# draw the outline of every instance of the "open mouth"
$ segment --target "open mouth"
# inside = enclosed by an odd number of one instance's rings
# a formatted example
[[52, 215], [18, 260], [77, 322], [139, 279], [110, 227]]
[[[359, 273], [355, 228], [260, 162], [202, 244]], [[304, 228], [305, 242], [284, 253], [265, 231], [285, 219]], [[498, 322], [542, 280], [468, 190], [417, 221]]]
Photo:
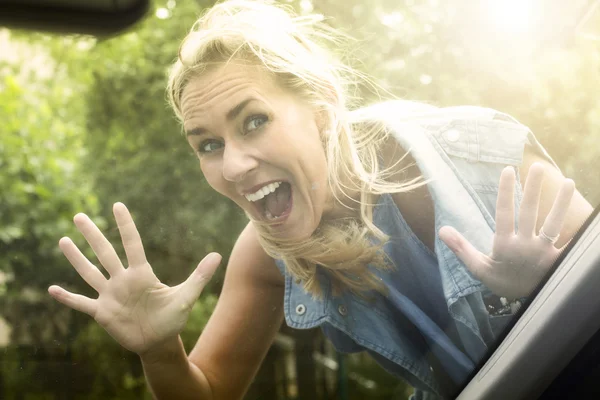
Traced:
[[282, 222], [291, 213], [292, 205], [292, 192], [291, 185], [287, 182], [281, 182], [274, 192], [268, 194], [261, 199], [254, 202], [259, 212], [265, 221], [276, 224]]

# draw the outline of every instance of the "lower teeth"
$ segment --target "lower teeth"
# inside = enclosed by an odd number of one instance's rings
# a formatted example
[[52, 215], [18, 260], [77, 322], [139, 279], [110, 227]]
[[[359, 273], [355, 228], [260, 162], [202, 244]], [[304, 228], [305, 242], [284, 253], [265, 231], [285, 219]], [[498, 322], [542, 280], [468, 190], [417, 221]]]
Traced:
[[272, 220], [276, 218], [278, 217], [275, 217], [271, 214], [269, 210], [265, 210], [265, 215], [267, 219]]

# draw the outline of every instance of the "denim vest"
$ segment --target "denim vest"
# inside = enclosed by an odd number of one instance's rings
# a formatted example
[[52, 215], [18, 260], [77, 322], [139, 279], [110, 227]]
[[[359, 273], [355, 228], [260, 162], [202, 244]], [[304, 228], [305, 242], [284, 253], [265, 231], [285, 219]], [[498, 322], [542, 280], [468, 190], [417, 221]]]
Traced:
[[[530, 131], [511, 117], [491, 109], [476, 107], [429, 108], [403, 117], [404, 103], [388, 102], [369, 108], [368, 115], [382, 119], [403, 148], [410, 151], [425, 179], [432, 179], [427, 185], [435, 208], [435, 255], [415, 238], [389, 195], [382, 195], [374, 211], [374, 224], [387, 233], [403, 237], [404, 242], [388, 243], [384, 250], [398, 268], [390, 273], [376, 272], [391, 290], [388, 295], [373, 294], [373, 300], [367, 301], [348, 293], [336, 297], [332, 295], [326, 275], [319, 275], [325, 293], [322, 300], [314, 299], [286, 271], [282, 261], [275, 261], [285, 278], [284, 310], [286, 322], [291, 328], [306, 329], [319, 326], [338, 351], [350, 353], [366, 350], [388, 371], [404, 379], [416, 389], [414, 399], [436, 398], [441, 389], [424, 354], [429, 351], [434, 354], [457, 384], [462, 384], [512, 316], [489, 316], [482, 297], [491, 293], [483, 284], [473, 277], [456, 255], [441, 241], [437, 233], [443, 225], [453, 226], [482, 253], [490, 254], [495, 226], [494, 219], [499, 180], [502, 169], [509, 164], [514, 167], [518, 177], [515, 186], [515, 209], [517, 213], [522, 197], [518, 167], [522, 162], [525, 144], [558, 168]], [[515, 215], [515, 228], [519, 221]]]

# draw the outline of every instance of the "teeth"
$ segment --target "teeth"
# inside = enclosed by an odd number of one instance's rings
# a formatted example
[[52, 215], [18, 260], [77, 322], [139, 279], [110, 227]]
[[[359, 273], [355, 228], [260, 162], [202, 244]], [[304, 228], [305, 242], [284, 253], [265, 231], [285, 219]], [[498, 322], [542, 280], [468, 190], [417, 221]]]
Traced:
[[275, 183], [268, 184], [259, 189], [254, 193], [250, 194], [246, 194], [245, 196], [248, 201], [254, 202], [263, 198], [267, 195], [273, 192], [280, 186], [281, 182], [273, 182]]

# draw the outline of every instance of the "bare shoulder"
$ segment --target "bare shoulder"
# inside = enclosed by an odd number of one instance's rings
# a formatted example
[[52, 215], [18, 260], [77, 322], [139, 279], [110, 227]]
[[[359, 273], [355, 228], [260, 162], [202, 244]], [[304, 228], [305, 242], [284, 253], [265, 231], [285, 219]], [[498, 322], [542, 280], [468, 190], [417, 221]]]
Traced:
[[244, 275], [251, 274], [252, 277], [263, 283], [269, 283], [278, 286], [284, 286], [284, 279], [276, 265], [274, 259], [267, 254], [260, 244], [258, 237], [258, 233], [250, 221], [241, 233], [236, 242], [232, 251], [228, 268], [243, 268], [245, 271], [235, 271], [240, 272]]

